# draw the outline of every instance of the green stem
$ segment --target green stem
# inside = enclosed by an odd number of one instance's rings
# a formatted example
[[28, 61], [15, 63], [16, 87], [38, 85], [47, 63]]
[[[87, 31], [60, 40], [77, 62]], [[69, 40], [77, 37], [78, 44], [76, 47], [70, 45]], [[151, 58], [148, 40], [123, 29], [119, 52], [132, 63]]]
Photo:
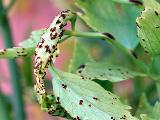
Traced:
[[[15, 119], [18, 120], [24, 120], [25, 118], [25, 114], [23, 104], [22, 93], [23, 95], [21, 86], [20, 81], [21, 80], [20, 75], [18, 71], [18, 67], [15, 59], [10, 59], [12, 60], [8, 60], [9, 67], [11, 76], [12, 78], [11, 82], [13, 91], [13, 104], [15, 115]], [[2, 14], [1, 16], [0, 23], [2, 31], [3, 39], [4, 37], [5, 46], [6, 48], [10, 48], [13, 47], [12, 38], [12, 37], [9, 24], [8, 19], [6, 14]], [[3, 12], [4, 8], [3, 5], [2, 0], [0, 0], [0, 10], [2, 10]]]
[[91, 32], [81, 32], [71, 31], [67, 31], [66, 30], [65, 35], [75, 36], [78, 37], [93, 38], [99, 38], [103, 39], [108, 42], [114, 46], [122, 52], [132, 60], [135, 64], [136, 65], [142, 69], [143, 71], [143, 72], [147, 73], [149, 69], [147, 65], [146, 65], [141, 61], [135, 58], [131, 53], [131, 51], [126, 48], [117, 41], [111, 38], [110, 39], [108, 35], [108, 37], [105, 35], [101, 33]]
[[159, 101], [160, 99], [160, 82], [158, 81], [157, 80], [156, 85], [157, 90]]
[[25, 78], [25, 83], [27, 86], [28, 88], [28, 86], [31, 87], [33, 86], [33, 81], [32, 72], [33, 74], [32, 67], [32, 58], [30, 56], [28, 57], [29, 56], [23, 58], [23, 65], [22, 65], [24, 80]]
[[6, 100], [5, 96], [1, 93], [0, 94], [0, 114], [1, 120], [10, 120], [11, 119], [10, 116], [10, 112], [8, 107], [9, 107]]

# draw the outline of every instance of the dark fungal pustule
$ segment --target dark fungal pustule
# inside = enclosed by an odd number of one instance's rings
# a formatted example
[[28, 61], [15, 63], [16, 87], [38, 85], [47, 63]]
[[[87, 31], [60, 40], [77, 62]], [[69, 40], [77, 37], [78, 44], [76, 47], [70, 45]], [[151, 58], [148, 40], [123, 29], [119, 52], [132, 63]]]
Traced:
[[81, 69], [85, 68], [85, 65], [83, 64], [81, 65], [76, 69]]
[[140, 25], [136, 22], [137, 27], [140, 28], [141, 28]]
[[62, 13], [61, 16], [64, 20], [66, 16], [66, 15]]
[[82, 73], [82, 71], [80, 70], [78, 70], [78, 73]]
[[51, 53], [51, 51], [48, 45], [45, 45], [46, 51], [45, 52]]
[[114, 97], [112, 98], [115, 100], [118, 98]]
[[51, 39], [52, 40], [56, 39], [57, 35], [58, 35], [56, 31], [54, 35], [52, 34], [50, 34], [51, 36], [50, 35]]
[[61, 29], [65, 26], [63, 24], [60, 24], [59, 28]]
[[142, 39], [143, 42], [145, 42], [145, 39]]
[[56, 24], [58, 24], [62, 22], [58, 19], [56, 22]]
[[59, 36], [60, 40], [63, 35], [65, 31], [66, 30], [62, 30], [60, 33], [60, 34]]
[[138, 5], [142, 5], [144, 4], [140, 1], [136, 0], [129, 0], [129, 1]]
[[115, 40], [114, 36], [109, 33], [105, 32], [106, 33], [101, 33], [104, 35], [109, 38], [113, 40]]
[[156, 26], [156, 28], [160, 28], [159, 26]]
[[90, 107], [91, 107], [91, 104], [87, 105]]
[[66, 89], [67, 87], [67, 85], [63, 84], [62, 83], [62, 88]]
[[42, 48], [42, 44], [41, 44], [37, 47]]
[[52, 28], [51, 27], [50, 31], [53, 32], [56, 30], [56, 27]]
[[79, 105], [82, 105], [83, 104], [83, 100], [80, 100], [79, 103]]
[[126, 117], [126, 115], [124, 115], [119, 119], [123, 120], [127, 120]]
[[93, 97], [94, 100], [98, 100], [98, 98], [97, 97]]
[[159, 14], [156, 10], [155, 13], [157, 17]]
[[80, 76], [82, 80], [83, 78], [84, 80], [84, 76]]
[[111, 117], [111, 120], [115, 120], [115, 118], [113, 117]]
[[80, 120], [79, 116], [75, 116], [77, 117], [73, 118], [73, 120]]
[[134, 56], [137, 60], [138, 58], [138, 57], [136, 53], [132, 50], [130, 50], [130, 51], [133, 57]]
[[57, 97], [57, 102], [60, 103], [60, 97]]

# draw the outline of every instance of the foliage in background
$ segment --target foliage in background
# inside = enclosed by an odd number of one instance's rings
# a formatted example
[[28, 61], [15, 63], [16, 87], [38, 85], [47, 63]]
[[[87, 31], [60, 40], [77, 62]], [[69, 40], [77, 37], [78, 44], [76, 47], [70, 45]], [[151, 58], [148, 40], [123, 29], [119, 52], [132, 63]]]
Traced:
[[[92, 47], [86, 47], [86, 43], [81, 41], [80, 39], [76, 41], [72, 59], [69, 65], [69, 72], [64, 72], [52, 66], [49, 70], [53, 77], [52, 82], [54, 94], [53, 98], [59, 103], [61, 110], [56, 109], [55, 111], [59, 116], [67, 111], [67, 116], [68, 114], [75, 120], [83, 119], [81, 120], [91, 119], [100, 120], [115, 120], [120, 119], [131, 120], [135, 120], [139, 119], [144, 120], [159, 120], [160, 106], [159, 100], [160, 96], [160, 83], [159, 68], [160, 40], [159, 36], [160, 22], [160, 4], [154, 0], [145, 0], [142, 2], [135, 0], [132, 1], [126, 0], [117, 1], [119, 0], [76, 0], [76, 6], [81, 10], [77, 14], [81, 20], [83, 20], [92, 30], [88, 32], [79, 32], [77, 28], [65, 32], [65, 34], [60, 42], [62, 42], [68, 38], [74, 36], [87, 38], [93, 41], [97, 40], [109, 43], [125, 56], [131, 65], [127, 68], [123, 65], [114, 65], [107, 61], [109, 60], [100, 61], [96, 61], [92, 55], [91, 52]], [[109, 81], [113, 84], [127, 80], [133, 80], [134, 88], [140, 90], [140, 94], [133, 90], [133, 96], [127, 99], [134, 101], [135, 104], [128, 103], [134, 108], [133, 113], [136, 116], [132, 116], [130, 111], [131, 107], [121, 102], [118, 96], [114, 95], [114, 89], [110, 92], [102, 88], [102, 84], [94, 80], [99, 81]], [[32, 32], [30, 38], [19, 44], [19, 47], [2, 50], [0, 52], [0, 58], [11, 58], [27, 56], [34, 54], [34, 50], [40, 39], [40, 37], [45, 31], [45, 29]], [[155, 97], [147, 98], [145, 94], [151, 92], [147, 90], [153, 85], [158, 88], [153, 91]], [[142, 53], [137, 56], [135, 52], [138, 48], [139, 43], [149, 55]], [[58, 103], [54, 102], [44, 103], [46, 105], [51, 104], [56, 108]], [[150, 60], [146, 61], [140, 59], [141, 56], [145, 56]], [[152, 83], [151, 85], [139, 84], [146, 81]], [[135, 32], [138, 31], [139, 42]], [[112, 86], [108, 84], [104, 87], [108, 88]], [[140, 13], [144, 6], [144, 10], [140, 15]], [[119, 60], [113, 58], [113, 62]], [[139, 104], [135, 102], [138, 98]], [[112, 54], [112, 49], [108, 52]], [[133, 97], [138, 94], [137, 98]], [[128, 98], [120, 98], [125, 100]], [[140, 80], [137, 83], [136, 79]], [[137, 23], [137, 29], [135, 28]], [[146, 90], [140, 89], [145, 88]]]

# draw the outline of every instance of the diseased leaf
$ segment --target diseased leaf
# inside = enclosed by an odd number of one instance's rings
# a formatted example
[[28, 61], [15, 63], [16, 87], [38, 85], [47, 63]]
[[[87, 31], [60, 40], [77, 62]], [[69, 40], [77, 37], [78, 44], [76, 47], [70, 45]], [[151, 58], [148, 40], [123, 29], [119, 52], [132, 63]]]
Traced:
[[130, 78], [132, 78], [136, 76], [144, 76], [146, 75], [141, 73], [130, 71], [132, 70], [126, 69], [126, 68], [114, 65], [106, 64], [108, 63], [94, 62], [90, 62], [88, 63], [84, 64], [86, 65], [82, 65], [78, 68], [77, 72], [79, 76], [80, 75], [82, 78], [83, 79], [93, 80], [94, 79], [104, 80], [108, 80], [112, 82], [118, 82], [129, 79]]
[[112, 0], [76, 0], [76, 4], [83, 12], [83, 14], [81, 13], [78, 14], [82, 20], [83, 19], [93, 30], [101, 32], [107, 32], [112, 34], [116, 39], [117, 40], [126, 47], [132, 49], [133, 49], [137, 46], [138, 42], [136, 35], [136, 27], [135, 22], [136, 18], [140, 13], [140, 8], [132, 4], [121, 4], [116, 2]]
[[119, 97], [107, 91], [106, 91], [96, 83], [92, 81], [85, 81], [83, 80], [78, 76], [74, 74], [64, 72], [57, 70], [55, 68], [51, 69], [50, 70], [50, 71], [54, 77], [53, 78], [52, 82], [55, 95], [57, 97], [61, 104], [73, 118], [77, 119], [88, 120], [93, 120], [91, 119], [98, 120], [110, 120], [123, 119], [121, 118], [128, 120], [134, 120], [138, 119], [132, 116], [128, 110], [130, 107], [125, 105], [120, 102]]
[[89, 54], [89, 49], [83, 45], [85, 44], [80, 41], [76, 40], [75, 43], [74, 49], [73, 56], [70, 62], [69, 67], [69, 71], [72, 73], [76, 73], [77, 68], [82, 64], [86, 63], [87, 62], [91, 61], [91, 56]]
[[160, 31], [160, 4], [154, 0], [144, 0], [145, 8], [145, 9], [142, 13], [140, 17], [137, 18], [136, 23], [137, 21], [138, 37], [140, 38], [140, 42], [143, 47], [146, 50], [144, 51], [151, 53], [149, 54], [156, 56], [154, 55], [159, 55], [160, 53], [160, 35], [159, 37]]

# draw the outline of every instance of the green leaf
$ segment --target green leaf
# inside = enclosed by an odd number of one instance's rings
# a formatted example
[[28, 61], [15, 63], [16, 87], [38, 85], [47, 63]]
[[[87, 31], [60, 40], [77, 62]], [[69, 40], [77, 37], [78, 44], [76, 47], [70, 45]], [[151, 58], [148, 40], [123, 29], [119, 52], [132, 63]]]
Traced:
[[136, 120], [136, 118], [132, 117], [132, 116], [128, 110], [130, 107], [126, 105], [122, 104], [117, 96], [107, 91], [106, 91], [96, 83], [92, 81], [85, 81], [83, 80], [78, 76], [74, 74], [64, 72], [57, 70], [53, 67], [50, 71], [54, 77], [52, 81], [54, 93], [57, 98], [58, 96], [61, 104], [73, 118], [77, 119], [88, 120], [92, 120], [94, 117], [94, 120], [108, 120], [119, 119], [123, 117], [124, 117], [128, 120]]
[[143, 77], [147, 75], [141, 73], [135, 72], [132, 71], [123, 67], [118, 66], [114, 65], [106, 64], [108, 63], [94, 62], [89, 62], [82, 66], [81, 65], [77, 71], [78, 74], [84, 79], [92, 80], [95, 79], [104, 80], [108, 80], [112, 82], [118, 82], [129, 79], [130, 78], [132, 78], [136, 76], [143, 76]]
[[153, 106], [150, 105], [147, 100], [146, 96], [143, 94], [140, 100], [139, 108], [138, 109], [136, 114], [141, 116], [142, 120], [159, 120], [160, 116], [160, 113], [159, 115], [160, 111], [160, 103], [158, 102]]
[[91, 56], [88, 54], [90, 53], [88, 48], [84, 46], [84, 43], [80, 41], [76, 40], [75, 42], [73, 56], [70, 62], [69, 67], [69, 71], [73, 73], [75, 73], [77, 69], [80, 65], [85, 63], [91, 61]]
[[101, 32], [108, 32], [112, 34], [119, 42], [128, 48], [133, 49], [137, 46], [138, 42], [136, 35], [136, 28], [135, 21], [140, 12], [140, 8], [137, 7], [137, 6], [130, 4], [120, 4], [111, 0], [84, 0], [76, 0], [76, 4], [83, 12], [83, 14], [81, 13], [78, 14], [82, 20], [83, 19], [93, 30]]
[[159, 37], [160, 29], [160, 4], [154, 0], [144, 0], [145, 8], [145, 9], [142, 13], [140, 17], [137, 18], [136, 23], [137, 21], [138, 37], [140, 38], [140, 42], [143, 47], [144, 48], [147, 53], [148, 51], [151, 55], [155, 56], [160, 54], [160, 35]]

